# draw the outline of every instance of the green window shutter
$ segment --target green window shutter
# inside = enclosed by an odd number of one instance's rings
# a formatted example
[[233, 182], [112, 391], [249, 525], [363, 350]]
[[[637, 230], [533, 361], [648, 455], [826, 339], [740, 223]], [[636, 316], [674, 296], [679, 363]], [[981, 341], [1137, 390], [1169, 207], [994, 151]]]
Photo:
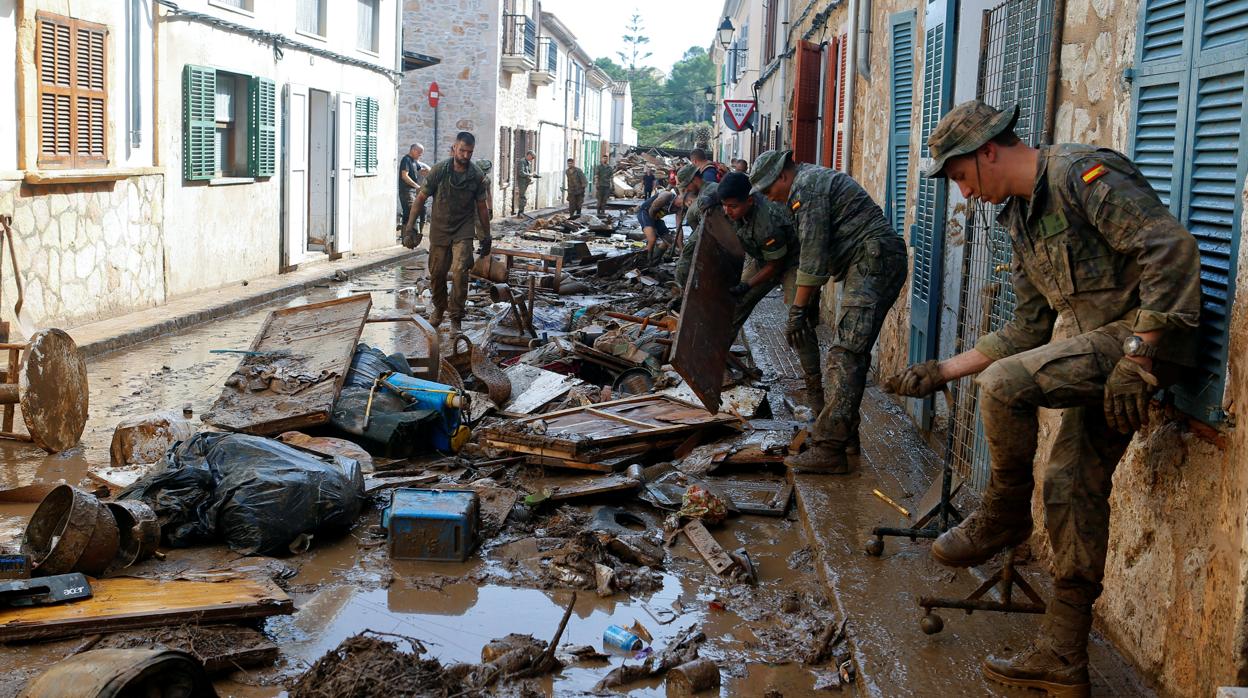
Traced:
[[914, 56], [914, 26], [916, 12], [912, 10], [893, 14], [890, 20], [892, 32], [891, 61], [891, 109], [890, 113], [889, 184], [887, 191], [886, 214], [895, 231], [902, 232], [904, 225], [909, 169], [911, 126], [913, 110]]
[[274, 81], [266, 78], [252, 77], [249, 81], [248, 124], [248, 175], [255, 177], [270, 177], [275, 174], [276, 162], [276, 105]]
[[368, 149], [367, 170], [371, 173], [376, 173], [378, 169], [378, 128], [379, 106], [378, 100], [370, 98], [368, 101], [368, 137], [367, 141]]
[[367, 132], [368, 128], [367, 107], [367, 98], [361, 97], [356, 97], [354, 116], [355, 121], [353, 145], [354, 153], [354, 169], [359, 173], [365, 172], [367, 168]]
[[215, 69], [187, 64], [184, 68], [183, 81], [183, 166], [184, 178], [188, 180], [208, 180], [214, 177], [216, 164], [215, 141], [215, 90], [216, 74]]

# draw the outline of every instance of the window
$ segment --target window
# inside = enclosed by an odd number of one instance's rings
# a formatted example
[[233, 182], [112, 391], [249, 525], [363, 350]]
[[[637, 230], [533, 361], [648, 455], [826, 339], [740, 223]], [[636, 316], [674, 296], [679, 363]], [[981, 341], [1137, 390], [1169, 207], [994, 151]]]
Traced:
[[743, 25], [734, 46], [737, 50], [734, 55], [736, 56], [733, 78], [734, 83], [739, 81], [746, 72], [748, 65], [748, 48], [749, 26], [748, 23]]
[[511, 177], [512, 130], [509, 127], [500, 127], [498, 147], [498, 161], [495, 168], [497, 179], [500, 185], [504, 185], [509, 184]]
[[38, 166], [48, 168], [102, 167], [107, 165], [107, 30], [105, 26], [41, 12], [36, 15], [39, 119]]
[[764, 34], [764, 52], [763, 56], [765, 64], [769, 63], [776, 57], [777, 51], [776, 47], [777, 19], [779, 0], [767, 0], [767, 5], [765, 9]]
[[1248, 4], [1238, 0], [1143, 0], [1137, 34], [1138, 75], [1134, 81], [1130, 154], [1143, 174], [1182, 224], [1195, 236], [1200, 247], [1202, 300], [1199, 363], [1192, 378], [1172, 390], [1178, 407], [1198, 419], [1215, 424], [1223, 421], [1222, 402], [1225, 382], [1231, 308], [1235, 288], [1243, 202], [1242, 193], [1248, 161]]
[[326, 0], [297, 0], [297, 30], [302, 33], [323, 37], [326, 35]]
[[209, 0], [209, 4], [224, 7], [249, 13], [254, 10], [254, 0]]
[[220, 71], [206, 67], [186, 65], [183, 77], [184, 118], [183, 149], [183, 176], [189, 180], [210, 180], [223, 177], [269, 177], [274, 174], [276, 161], [276, 106], [275, 83], [268, 79]]
[[573, 101], [574, 105], [573, 119], [578, 121], [581, 117], [581, 109], [582, 95], [584, 80], [584, 69], [578, 64], [573, 63], [573, 68], [572, 77], [574, 93]]
[[377, 173], [378, 165], [377, 137], [378, 127], [378, 100], [366, 97], [356, 97], [355, 119], [354, 166], [357, 175], [373, 175]]
[[379, 52], [379, 0], [358, 0], [357, 19], [357, 45], [359, 49], [375, 53]]

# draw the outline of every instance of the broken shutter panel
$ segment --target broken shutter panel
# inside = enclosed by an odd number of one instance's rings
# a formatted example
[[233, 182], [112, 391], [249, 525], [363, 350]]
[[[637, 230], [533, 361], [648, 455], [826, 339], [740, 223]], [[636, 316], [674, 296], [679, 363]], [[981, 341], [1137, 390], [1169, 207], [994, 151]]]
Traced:
[[215, 173], [215, 116], [216, 74], [215, 69], [187, 64], [184, 68], [183, 81], [183, 168], [184, 178], [188, 180], [211, 180]]
[[902, 231], [904, 226], [909, 167], [911, 125], [913, 114], [914, 46], [914, 21], [916, 16], [914, 10], [893, 14], [891, 19], [890, 116], [888, 185], [886, 207], [886, 214], [895, 231]]
[[821, 128], [821, 141], [820, 164], [828, 166], [832, 165], [835, 159], [836, 121], [833, 117], [837, 110], [840, 83], [839, 79], [840, 43], [840, 37], [834, 37], [828, 45], [827, 56], [825, 63], [826, 77], [824, 81], [823, 117]]
[[38, 164], [42, 167], [71, 167], [73, 158], [72, 117], [73, 86], [71, 82], [72, 68], [72, 33], [69, 21], [56, 18], [40, 13], [37, 18], [38, 37], [37, 46], [37, 60], [39, 76], [39, 143]]
[[75, 153], [75, 167], [103, 166], [107, 164], [107, 107], [106, 50], [107, 30], [102, 26], [75, 20], [74, 32], [75, 76], [75, 96], [74, 113], [76, 142]]
[[793, 157], [796, 162], [815, 162], [816, 153], [819, 101], [821, 92], [819, 83], [821, 49], [816, 45], [802, 40], [797, 49], [797, 79], [795, 85], [793, 138]]
[[248, 137], [248, 175], [255, 177], [270, 177], [275, 174], [276, 160], [276, 116], [275, 83], [270, 78], [252, 77], [249, 82]]
[[368, 131], [367, 144], [367, 159], [366, 163], [367, 169], [370, 173], [376, 173], [378, 169], [379, 156], [378, 149], [379, 107], [378, 100], [370, 97], [367, 101]]
[[835, 116], [836, 124], [836, 136], [832, 166], [835, 170], [843, 170], [844, 162], [844, 150], [846, 146], [844, 138], [844, 133], [846, 129], [847, 72], [848, 55], [847, 51], [848, 43], [846, 34], [842, 34], [839, 40], [839, 62], [837, 78], [837, 108]]

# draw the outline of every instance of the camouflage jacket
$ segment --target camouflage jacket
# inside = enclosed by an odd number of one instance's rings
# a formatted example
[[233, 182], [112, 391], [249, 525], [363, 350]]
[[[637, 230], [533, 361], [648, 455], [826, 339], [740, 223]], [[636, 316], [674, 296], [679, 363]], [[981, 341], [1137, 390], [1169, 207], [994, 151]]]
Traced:
[[587, 179], [584, 173], [580, 168], [574, 166], [568, 168], [565, 172], [566, 184], [566, 188], [569, 193], [578, 194], [584, 193], [588, 184]]
[[843, 172], [808, 164], [799, 164], [787, 204], [793, 214], [801, 250], [797, 284], [805, 286], [821, 286], [830, 279], [842, 280], [850, 265], [856, 261], [864, 243], [869, 240], [887, 240], [894, 249], [904, 254], [904, 243], [888, 222], [880, 208], [857, 182]]
[[1016, 304], [1014, 318], [1001, 329], [980, 338], [975, 348], [995, 360], [1048, 343], [1058, 316], [1064, 314], [1078, 334], [1122, 321], [1134, 332], [1166, 331], [1165, 340], [1158, 348], [1158, 357], [1184, 366], [1194, 365], [1201, 298], [1199, 252], [1194, 238], [1169, 211], [1134, 164], [1116, 151], [1073, 143], [1042, 148], [1032, 198], [1010, 197], [997, 220], [1009, 230], [1013, 251], [1011, 268]]
[[798, 262], [800, 254], [800, 246], [793, 225], [793, 220], [782, 205], [769, 201], [762, 194], [755, 194], [754, 205], [750, 212], [740, 220], [733, 222], [734, 232], [749, 256], [763, 263], [779, 260], [789, 260], [785, 268]]
[[614, 169], [609, 165], [600, 165], [595, 168], [594, 175], [595, 184], [598, 189], [609, 189], [613, 187]]
[[517, 175], [517, 182], [520, 187], [526, 187], [531, 184], [534, 174], [533, 163], [526, 158], [521, 161]]
[[697, 197], [688, 207], [684, 216], [684, 220], [692, 230], [696, 231], [700, 225], [706, 211], [719, 204], [717, 193], [718, 183], [713, 182], [702, 185]]

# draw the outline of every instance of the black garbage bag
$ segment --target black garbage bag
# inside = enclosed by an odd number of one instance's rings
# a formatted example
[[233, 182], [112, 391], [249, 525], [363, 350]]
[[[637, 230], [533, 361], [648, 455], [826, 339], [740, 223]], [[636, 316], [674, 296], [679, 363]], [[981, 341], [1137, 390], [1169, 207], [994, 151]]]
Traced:
[[348, 387], [343, 389], [335, 403], [331, 415], [331, 425], [343, 432], [373, 455], [388, 458], [405, 458], [428, 451], [442, 417], [438, 412], [430, 410], [408, 410], [404, 399], [387, 389], [373, 390], [371, 410], [368, 405], [371, 382], [369, 387]]
[[245, 554], [273, 555], [288, 552], [306, 543], [309, 536], [330, 536], [348, 531], [359, 515], [364, 497], [363, 477], [358, 462], [344, 457], [322, 458], [268, 438], [234, 433], [201, 433], [175, 445], [167, 454], [164, 469], [141, 479], [118, 495], [118, 499], [139, 499], [151, 505], [160, 518], [165, 542], [174, 548], [224, 540], [230, 548]]
[[411, 371], [405, 357], [401, 354], [395, 354], [388, 356], [379, 350], [361, 342], [355, 350], [350, 368], [344, 382], [344, 388], [353, 387], [371, 389], [375, 380], [385, 373], [390, 372], [395, 372], [411, 376]]

